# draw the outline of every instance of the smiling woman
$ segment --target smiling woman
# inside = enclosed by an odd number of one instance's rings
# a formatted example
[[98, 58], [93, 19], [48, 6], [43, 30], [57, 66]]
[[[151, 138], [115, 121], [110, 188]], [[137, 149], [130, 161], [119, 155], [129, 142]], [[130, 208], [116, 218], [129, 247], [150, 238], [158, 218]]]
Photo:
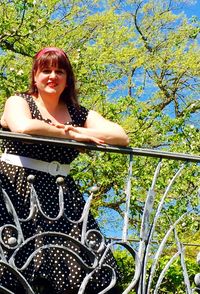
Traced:
[[64, 69], [56, 68], [58, 67], [54, 67], [50, 66], [52, 67], [45, 68], [41, 70], [37, 70], [36, 74], [35, 75], [35, 81], [37, 88], [42, 95], [43, 92], [43, 95], [48, 94], [58, 94], [59, 92], [59, 97], [67, 85], [66, 84], [66, 73]]
[[58, 101], [59, 97], [67, 86], [66, 82], [67, 78], [66, 70], [52, 66], [51, 66], [36, 70], [35, 76], [34, 80], [39, 94], [35, 97], [35, 101], [40, 111], [44, 117], [48, 117], [50, 119], [55, 123], [60, 123], [65, 124], [65, 122], [69, 121], [69, 114], [66, 110], [66, 105], [63, 101]]
[[[53, 244], [57, 246], [67, 246], [71, 250], [70, 243], [61, 238], [56, 241], [50, 238], [47, 242], [36, 235], [46, 232], [63, 233], [80, 241], [82, 226], [80, 222], [69, 222], [69, 218], [75, 220], [80, 220], [85, 203], [83, 198], [69, 173], [69, 165], [78, 155], [78, 151], [72, 148], [58, 147], [52, 145], [28, 144], [17, 141], [3, 140], [2, 147], [3, 154], [0, 163], [0, 175], [3, 188], [11, 198], [18, 216], [22, 219], [29, 214], [30, 207], [31, 187], [27, 179], [30, 174], [35, 175], [34, 186], [44, 213], [42, 215], [40, 209], [36, 211], [32, 220], [22, 223], [23, 236], [25, 240], [35, 234], [35, 248]], [[78, 103], [75, 87], [75, 80], [72, 68], [68, 58], [63, 50], [50, 47], [42, 50], [35, 56], [32, 71], [32, 77], [29, 91], [23, 94], [12, 96], [7, 100], [1, 122], [2, 127], [7, 130], [20, 133], [62, 138], [73, 139], [77, 141], [99, 143], [97, 144], [107, 143], [126, 146], [128, 142], [128, 138], [121, 126], [105, 119], [99, 113], [85, 108]], [[62, 294], [67, 293], [77, 293], [80, 286], [86, 274], [75, 258], [61, 250], [61, 254], [56, 250], [49, 248], [45, 254], [38, 253], [24, 274], [26, 279], [33, 287], [37, 287], [38, 280], [43, 286], [38, 293]], [[109, 270], [105, 268], [96, 271], [88, 284], [86, 293], [98, 293], [110, 285], [112, 278]], [[58, 188], [55, 179], [60, 176], [64, 178], [63, 190], [64, 214], [57, 218], [58, 196]], [[22, 289], [16, 290], [19, 285], [11, 282], [10, 276], [3, 271], [0, 275], [2, 285], [18, 293], [23, 294]], [[0, 227], [9, 218], [6, 208], [0, 201]], [[116, 263], [110, 251], [106, 256], [105, 261], [111, 268], [116, 269]], [[99, 230], [94, 218], [90, 214], [87, 230]], [[80, 255], [83, 260], [88, 262], [82, 251], [81, 246], [76, 246], [76, 254]], [[31, 247], [22, 252], [21, 258], [28, 258], [31, 253]], [[46, 221], [45, 214], [50, 217], [52, 221]], [[113, 293], [118, 293], [116, 286]], [[50, 170], [53, 165], [54, 171]], [[56, 161], [56, 169], [54, 166]]]

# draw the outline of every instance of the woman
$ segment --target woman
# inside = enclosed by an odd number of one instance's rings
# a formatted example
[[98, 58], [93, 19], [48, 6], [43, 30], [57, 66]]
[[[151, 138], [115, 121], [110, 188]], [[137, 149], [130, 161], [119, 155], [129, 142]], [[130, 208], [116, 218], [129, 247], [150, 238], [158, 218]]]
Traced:
[[[80, 241], [81, 235], [81, 225], [79, 221], [83, 210], [84, 201], [69, 173], [69, 164], [78, 154], [77, 149], [47, 145], [22, 143], [18, 141], [3, 140], [2, 148], [4, 153], [1, 159], [0, 173], [2, 186], [9, 196], [16, 210], [18, 217], [24, 220], [21, 225], [25, 241], [32, 236], [37, 235], [29, 247], [24, 246], [22, 253], [18, 255], [18, 264], [23, 264], [35, 249], [54, 244], [71, 248], [72, 244], [63, 237], [46, 237], [40, 233], [50, 231], [63, 233]], [[128, 145], [128, 138], [124, 131], [118, 124], [108, 121], [98, 113], [80, 106], [77, 99], [74, 74], [69, 59], [63, 50], [53, 47], [43, 49], [36, 54], [33, 64], [31, 85], [28, 92], [10, 97], [6, 102], [1, 121], [3, 129], [18, 133], [70, 139], [83, 142], [88, 142], [112, 144], [124, 146]], [[22, 273], [37, 293], [77, 293], [81, 283], [86, 274], [75, 258], [61, 249], [50, 248], [46, 250], [40, 250], [34, 257], [29, 265]], [[90, 280], [85, 293], [97, 293], [109, 285], [110, 281], [109, 271], [104, 270], [96, 272]], [[64, 197], [64, 213], [58, 217], [58, 186], [55, 179], [61, 175], [64, 179], [63, 189]], [[40, 203], [31, 218], [27, 218], [30, 211], [30, 199], [33, 192], [32, 183], [26, 179], [30, 174], [34, 175], [34, 188]], [[11, 274], [2, 271], [2, 284], [17, 293], [23, 293], [22, 289], [12, 281]], [[1, 226], [5, 223], [11, 223], [12, 219], [5, 205], [2, 200], [0, 204]], [[80, 247], [76, 243], [75, 251], [85, 262], [89, 262], [89, 258], [85, 256]], [[98, 229], [95, 221], [90, 214], [88, 229]], [[106, 262], [115, 267], [114, 259], [108, 254]], [[12, 250], [8, 250], [7, 256], [12, 256]]]

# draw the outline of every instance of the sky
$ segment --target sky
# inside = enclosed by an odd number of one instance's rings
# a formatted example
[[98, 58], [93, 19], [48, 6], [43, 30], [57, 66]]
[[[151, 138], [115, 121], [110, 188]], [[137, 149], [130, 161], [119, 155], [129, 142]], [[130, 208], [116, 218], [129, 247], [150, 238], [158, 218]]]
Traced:
[[188, 3], [190, 1], [185, 0], [185, 3], [188, 4], [183, 6], [183, 11], [188, 17], [197, 16], [199, 17], [200, 20], [200, 0], [192, 1], [193, 3], [193, 5], [192, 5]]

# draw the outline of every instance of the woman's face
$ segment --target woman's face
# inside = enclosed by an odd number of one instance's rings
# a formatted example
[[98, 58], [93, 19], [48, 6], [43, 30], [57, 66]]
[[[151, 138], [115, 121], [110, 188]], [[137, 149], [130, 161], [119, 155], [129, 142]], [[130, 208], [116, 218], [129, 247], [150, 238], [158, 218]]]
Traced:
[[40, 95], [45, 94], [53, 95], [59, 97], [67, 86], [67, 75], [65, 70], [54, 66], [51, 66], [40, 69], [40, 68], [36, 71], [34, 79], [35, 80], [36, 86]]

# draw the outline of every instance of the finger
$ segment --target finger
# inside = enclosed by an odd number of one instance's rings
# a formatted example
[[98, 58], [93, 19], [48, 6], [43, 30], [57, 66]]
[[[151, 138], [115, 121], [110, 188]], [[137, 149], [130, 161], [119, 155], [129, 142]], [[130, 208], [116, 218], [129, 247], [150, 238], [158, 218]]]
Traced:
[[105, 141], [104, 141], [100, 139], [94, 138], [91, 140], [97, 144], [105, 144]]
[[73, 126], [71, 125], [67, 125], [66, 127], [65, 125], [65, 130], [66, 132], [71, 131], [78, 133], [77, 129]]
[[55, 126], [58, 128], [63, 128], [64, 130], [65, 126], [66, 125], [60, 124], [56, 124]]
[[58, 128], [65, 128], [65, 125], [63, 124], [50, 122], [49, 124]]

